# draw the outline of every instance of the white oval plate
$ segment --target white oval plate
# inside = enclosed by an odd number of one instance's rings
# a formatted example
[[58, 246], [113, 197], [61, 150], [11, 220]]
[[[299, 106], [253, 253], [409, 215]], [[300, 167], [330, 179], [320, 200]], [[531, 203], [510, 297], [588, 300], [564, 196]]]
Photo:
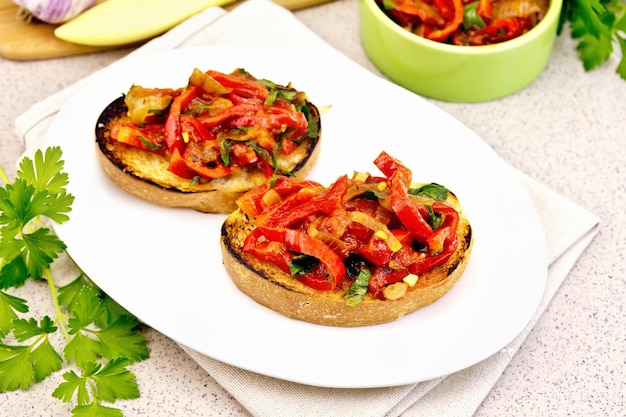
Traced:
[[[102, 73], [73, 96], [61, 110], [47, 134], [46, 145], [60, 145], [70, 178], [69, 191], [76, 197], [69, 221], [55, 228], [75, 262], [108, 294], [145, 323], [177, 341], [217, 360], [265, 375], [316, 386], [353, 388], [392, 386], [432, 379], [469, 367], [505, 347], [528, 323], [542, 296], [547, 275], [547, 261], [542, 229], [534, 207], [514, 172], [481, 139], [454, 118], [417, 96], [352, 65], [325, 65], [319, 59], [272, 50], [212, 46], [175, 50], [123, 60]], [[254, 302], [235, 288], [223, 267], [219, 246], [220, 228], [225, 216], [201, 213], [184, 209], [166, 209], [145, 203], [121, 191], [104, 174], [95, 156], [94, 133], [96, 119], [105, 106], [135, 83], [148, 87], [184, 87], [193, 68], [229, 71], [241, 66], [256, 76], [284, 84], [291, 82], [319, 105], [332, 106], [322, 119], [323, 133], [321, 157], [309, 177], [327, 185], [344, 173], [351, 174], [354, 170], [378, 172], [371, 161], [383, 150], [402, 160], [413, 172], [415, 181], [436, 181], [456, 192], [472, 223], [476, 245], [465, 273], [456, 286], [437, 303], [389, 324], [357, 328], [337, 328], [288, 319]]]

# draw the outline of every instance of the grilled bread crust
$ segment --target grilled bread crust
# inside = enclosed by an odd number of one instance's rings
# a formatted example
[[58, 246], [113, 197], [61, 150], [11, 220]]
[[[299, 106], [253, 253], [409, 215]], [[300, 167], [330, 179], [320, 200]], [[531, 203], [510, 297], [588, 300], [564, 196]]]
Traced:
[[448, 200], [460, 213], [459, 226], [457, 230], [458, 249], [446, 263], [419, 277], [418, 282], [401, 298], [393, 301], [376, 299], [369, 294], [355, 307], [347, 306], [343, 295], [350, 285], [349, 281], [344, 278], [342, 287], [329, 291], [322, 291], [313, 289], [292, 278], [273, 264], [261, 261], [242, 250], [245, 239], [254, 227], [253, 222], [239, 209], [232, 213], [223, 224], [221, 232], [221, 246], [224, 265], [232, 280], [239, 289], [257, 302], [285, 316], [317, 324], [344, 327], [353, 327], [379, 324], [392, 321], [433, 303], [445, 295], [457, 282], [465, 270], [473, 245], [472, 230], [469, 221], [460, 209], [458, 199], [451, 192]]
[[[236, 209], [235, 200], [250, 189], [265, 182], [267, 178], [258, 170], [250, 168], [235, 168], [228, 177], [214, 179], [205, 183], [193, 183], [189, 180], [177, 176], [168, 170], [168, 160], [162, 156], [141, 150], [115, 140], [110, 137], [111, 127], [117, 122], [127, 118], [128, 109], [124, 102], [124, 95], [109, 104], [99, 116], [95, 131], [98, 160], [108, 177], [123, 190], [134, 196], [159, 206], [191, 208], [203, 212], [228, 214]], [[300, 178], [306, 177], [318, 159], [320, 147], [321, 125], [318, 108], [308, 101], [307, 106], [318, 122], [318, 134], [316, 138], [306, 138], [288, 157], [279, 152], [276, 159], [280, 169]]]

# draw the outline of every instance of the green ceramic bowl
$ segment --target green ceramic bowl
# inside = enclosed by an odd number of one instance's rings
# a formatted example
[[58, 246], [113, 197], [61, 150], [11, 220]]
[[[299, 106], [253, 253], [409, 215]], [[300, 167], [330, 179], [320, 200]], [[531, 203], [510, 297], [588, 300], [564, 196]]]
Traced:
[[409, 32], [390, 19], [380, 8], [374, 0], [360, 0], [360, 29], [363, 46], [370, 59], [383, 73], [396, 83], [420, 95], [447, 101], [462, 102], [476, 102], [492, 100], [509, 95], [520, 90], [529, 84], [543, 71], [550, 57], [555, 39], [562, 4], [562, 0], [552, 0], [545, 16], [534, 28], [520, 37], [497, 44], [482, 46], [459, 46], [440, 43], [423, 38]]

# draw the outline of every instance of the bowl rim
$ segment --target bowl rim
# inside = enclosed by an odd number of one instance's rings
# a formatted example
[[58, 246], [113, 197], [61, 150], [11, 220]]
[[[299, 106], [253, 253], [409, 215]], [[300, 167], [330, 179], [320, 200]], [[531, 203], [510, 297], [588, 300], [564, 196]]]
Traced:
[[545, 15], [537, 25], [527, 32], [513, 39], [503, 42], [488, 45], [468, 46], [463, 46], [448, 44], [431, 40], [412, 33], [403, 28], [384, 13], [375, 0], [361, 0], [371, 11], [381, 24], [383, 24], [399, 36], [417, 44], [421, 46], [445, 52], [457, 53], [463, 55], [485, 55], [503, 52], [531, 42], [538, 37], [544, 34], [555, 21], [558, 22], [561, 9], [564, 0], [549, 0], [549, 6]]

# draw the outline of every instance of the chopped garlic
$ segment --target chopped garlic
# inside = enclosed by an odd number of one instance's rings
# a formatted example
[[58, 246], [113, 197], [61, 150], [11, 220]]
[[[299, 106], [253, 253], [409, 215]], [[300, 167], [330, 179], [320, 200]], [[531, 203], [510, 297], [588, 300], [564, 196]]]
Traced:
[[387, 286], [383, 289], [383, 294], [386, 300], [397, 300], [401, 298], [407, 293], [408, 286], [405, 282], [400, 281], [394, 283]]
[[365, 181], [369, 178], [369, 174], [368, 173], [360, 172], [354, 172], [353, 178], [356, 182], [357, 181], [365, 183]]
[[414, 274], [408, 274], [407, 276], [403, 278], [403, 282], [407, 284], [409, 287], [413, 287], [417, 282], [418, 280], [418, 275]]

